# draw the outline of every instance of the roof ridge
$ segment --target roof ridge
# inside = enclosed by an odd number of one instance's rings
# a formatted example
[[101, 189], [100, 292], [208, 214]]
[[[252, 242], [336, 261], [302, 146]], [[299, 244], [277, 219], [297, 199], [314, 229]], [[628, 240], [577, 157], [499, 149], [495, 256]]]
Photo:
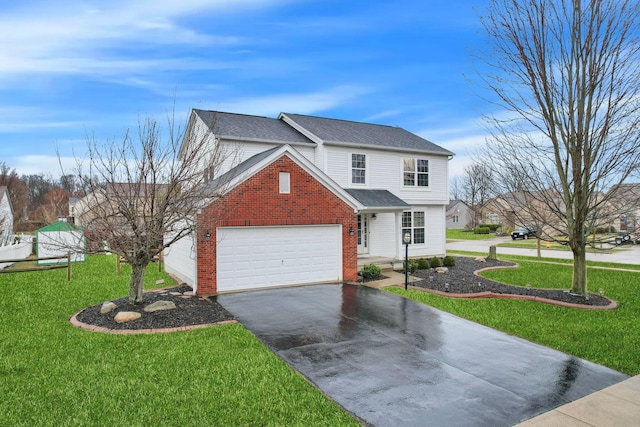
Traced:
[[407, 130], [397, 125], [395, 126], [389, 125], [376, 123], [372, 123], [361, 121], [343, 119], [326, 117], [311, 115], [292, 113], [281, 112], [280, 115], [289, 115], [306, 117], [322, 119], [329, 120], [351, 123], [368, 125], [377, 126], [389, 127], [395, 129], [401, 129], [406, 131]]
[[225, 111], [215, 110], [209, 110], [203, 109], [193, 108], [194, 111], [199, 111], [209, 113], [219, 113], [231, 115], [250, 117], [254, 117], [270, 119], [277, 120], [277, 118], [271, 117], [252, 114], [238, 113]]

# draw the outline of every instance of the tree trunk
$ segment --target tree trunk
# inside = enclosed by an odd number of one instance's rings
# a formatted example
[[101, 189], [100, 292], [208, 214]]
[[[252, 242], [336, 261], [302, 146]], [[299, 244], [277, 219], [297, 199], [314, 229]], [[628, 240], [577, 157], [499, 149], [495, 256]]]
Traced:
[[129, 304], [140, 304], [143, 302], [144, 282], [144, 276], [147, 264], [135, 264], [135, 263], [131, 265], [132, 269], [130, 278], [129, 297]]
[[586, 295], [587, 291], [587, 282], [586, 259], [586, 250], [584, 245], [572, 248], [573, 254], [573, 266], [572, 285], [571, 292], [575, 294]]

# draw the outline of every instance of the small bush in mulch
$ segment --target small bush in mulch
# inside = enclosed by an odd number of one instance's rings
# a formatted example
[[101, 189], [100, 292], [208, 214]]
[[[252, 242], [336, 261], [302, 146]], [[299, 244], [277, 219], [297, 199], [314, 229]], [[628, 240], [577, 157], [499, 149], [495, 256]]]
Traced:
[[425, 270], [419, 270], [412, 275], [423, 279], [412, 283], [413, 286], [444, 292], [460, 294], [471, 294], [489, 291], [498, 294], [526, 295], [549, 299], [562, 302], [590, 306], [608, 306], [612, 301], [597, 294], [590, 293], [588, 299], [582, 296], [572, 294], [564, 290], [529, 288], [504, 284], [475, 275], [474, 272], [483, 268], [501, 266], [506, 267], [516, 265], [512, 263], [498, 260], [487, 259], [484, 263], [470, 257], [455, 257], [455, 266], [448, 267], [448, 273], [437, 273], [433, 269]]
[[428, 269], [430, 268], [430, 264], [428, 259], [424, 258], [420, 258], [418, 261], [418, 266], [417, 266], [419, 270], [423, 270]]
[[360, 274], [364, 280], [377, 280], [381, 275], [381, 268], [378, 266], [374, 264], [366, 264], [368, 265], [363, 265], [361, 269]]
[[[156, 292], [144, 292], [144, 304], [130, 305], [127, 297], [111, 300], [119, 308], [109, 313], [100, 314], [102, 303], [86, 308], [76, 315], [76, 319], [83, 323], [115, 330], [128, 330], [170, 328], [207, 324], [211, 324], [234, 319], [235, 318], [217, 302], [215, 296], [206, 298], [195, 296], [184, 298], [180, 296], [172, 295], [168, 292], [178, 292], [182, 293], [193, 290], [187, 284]], [[161, 300], [175, 302], [176, 309], [160, 311], [149, 313], [143, 311], [144, 307], [152, 303]], [[114, 317], [120, 311], [142, 312], [142, 317], [131, 322], [119, 323], [115, 322]]]

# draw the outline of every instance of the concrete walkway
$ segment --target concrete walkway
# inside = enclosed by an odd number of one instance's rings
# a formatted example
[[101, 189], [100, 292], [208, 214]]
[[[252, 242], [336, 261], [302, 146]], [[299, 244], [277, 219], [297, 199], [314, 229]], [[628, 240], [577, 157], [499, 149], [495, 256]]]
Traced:
[[592, 394], [533, 418], [517, 425], [521, 427], [561, 427], [614, 426], [638, 426], [640, 422], [640, 376], [636, 376]]

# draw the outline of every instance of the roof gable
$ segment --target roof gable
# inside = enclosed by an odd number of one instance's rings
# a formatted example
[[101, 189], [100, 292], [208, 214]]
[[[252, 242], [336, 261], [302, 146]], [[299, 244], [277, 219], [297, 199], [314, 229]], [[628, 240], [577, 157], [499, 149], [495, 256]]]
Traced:
[[222, 193], [226, 193], [244, 182], [273, 162], [283, 156], [286, 155], [323, 185], [356, 210], [362, 209], [363, 207], [360, 202], [353, 197], [296, 150], [292, 147], [288, 145], [282, 145], [255, 155], [246, 160], [230, 170], [226, 173], [212, 181], [210, 188], [213, 191], [222, 189]]
[[240, 114], [215, 111], [210, 111], [194, 109], [195, 114], [209, 127], [213, 127], [212, 132], [216, 135], [223, 137], [261, 141], [261, 140], [274, 142], [287, 143], [296, 143], [315, 144], [292, 127], [280, 120], [266, 117]]

